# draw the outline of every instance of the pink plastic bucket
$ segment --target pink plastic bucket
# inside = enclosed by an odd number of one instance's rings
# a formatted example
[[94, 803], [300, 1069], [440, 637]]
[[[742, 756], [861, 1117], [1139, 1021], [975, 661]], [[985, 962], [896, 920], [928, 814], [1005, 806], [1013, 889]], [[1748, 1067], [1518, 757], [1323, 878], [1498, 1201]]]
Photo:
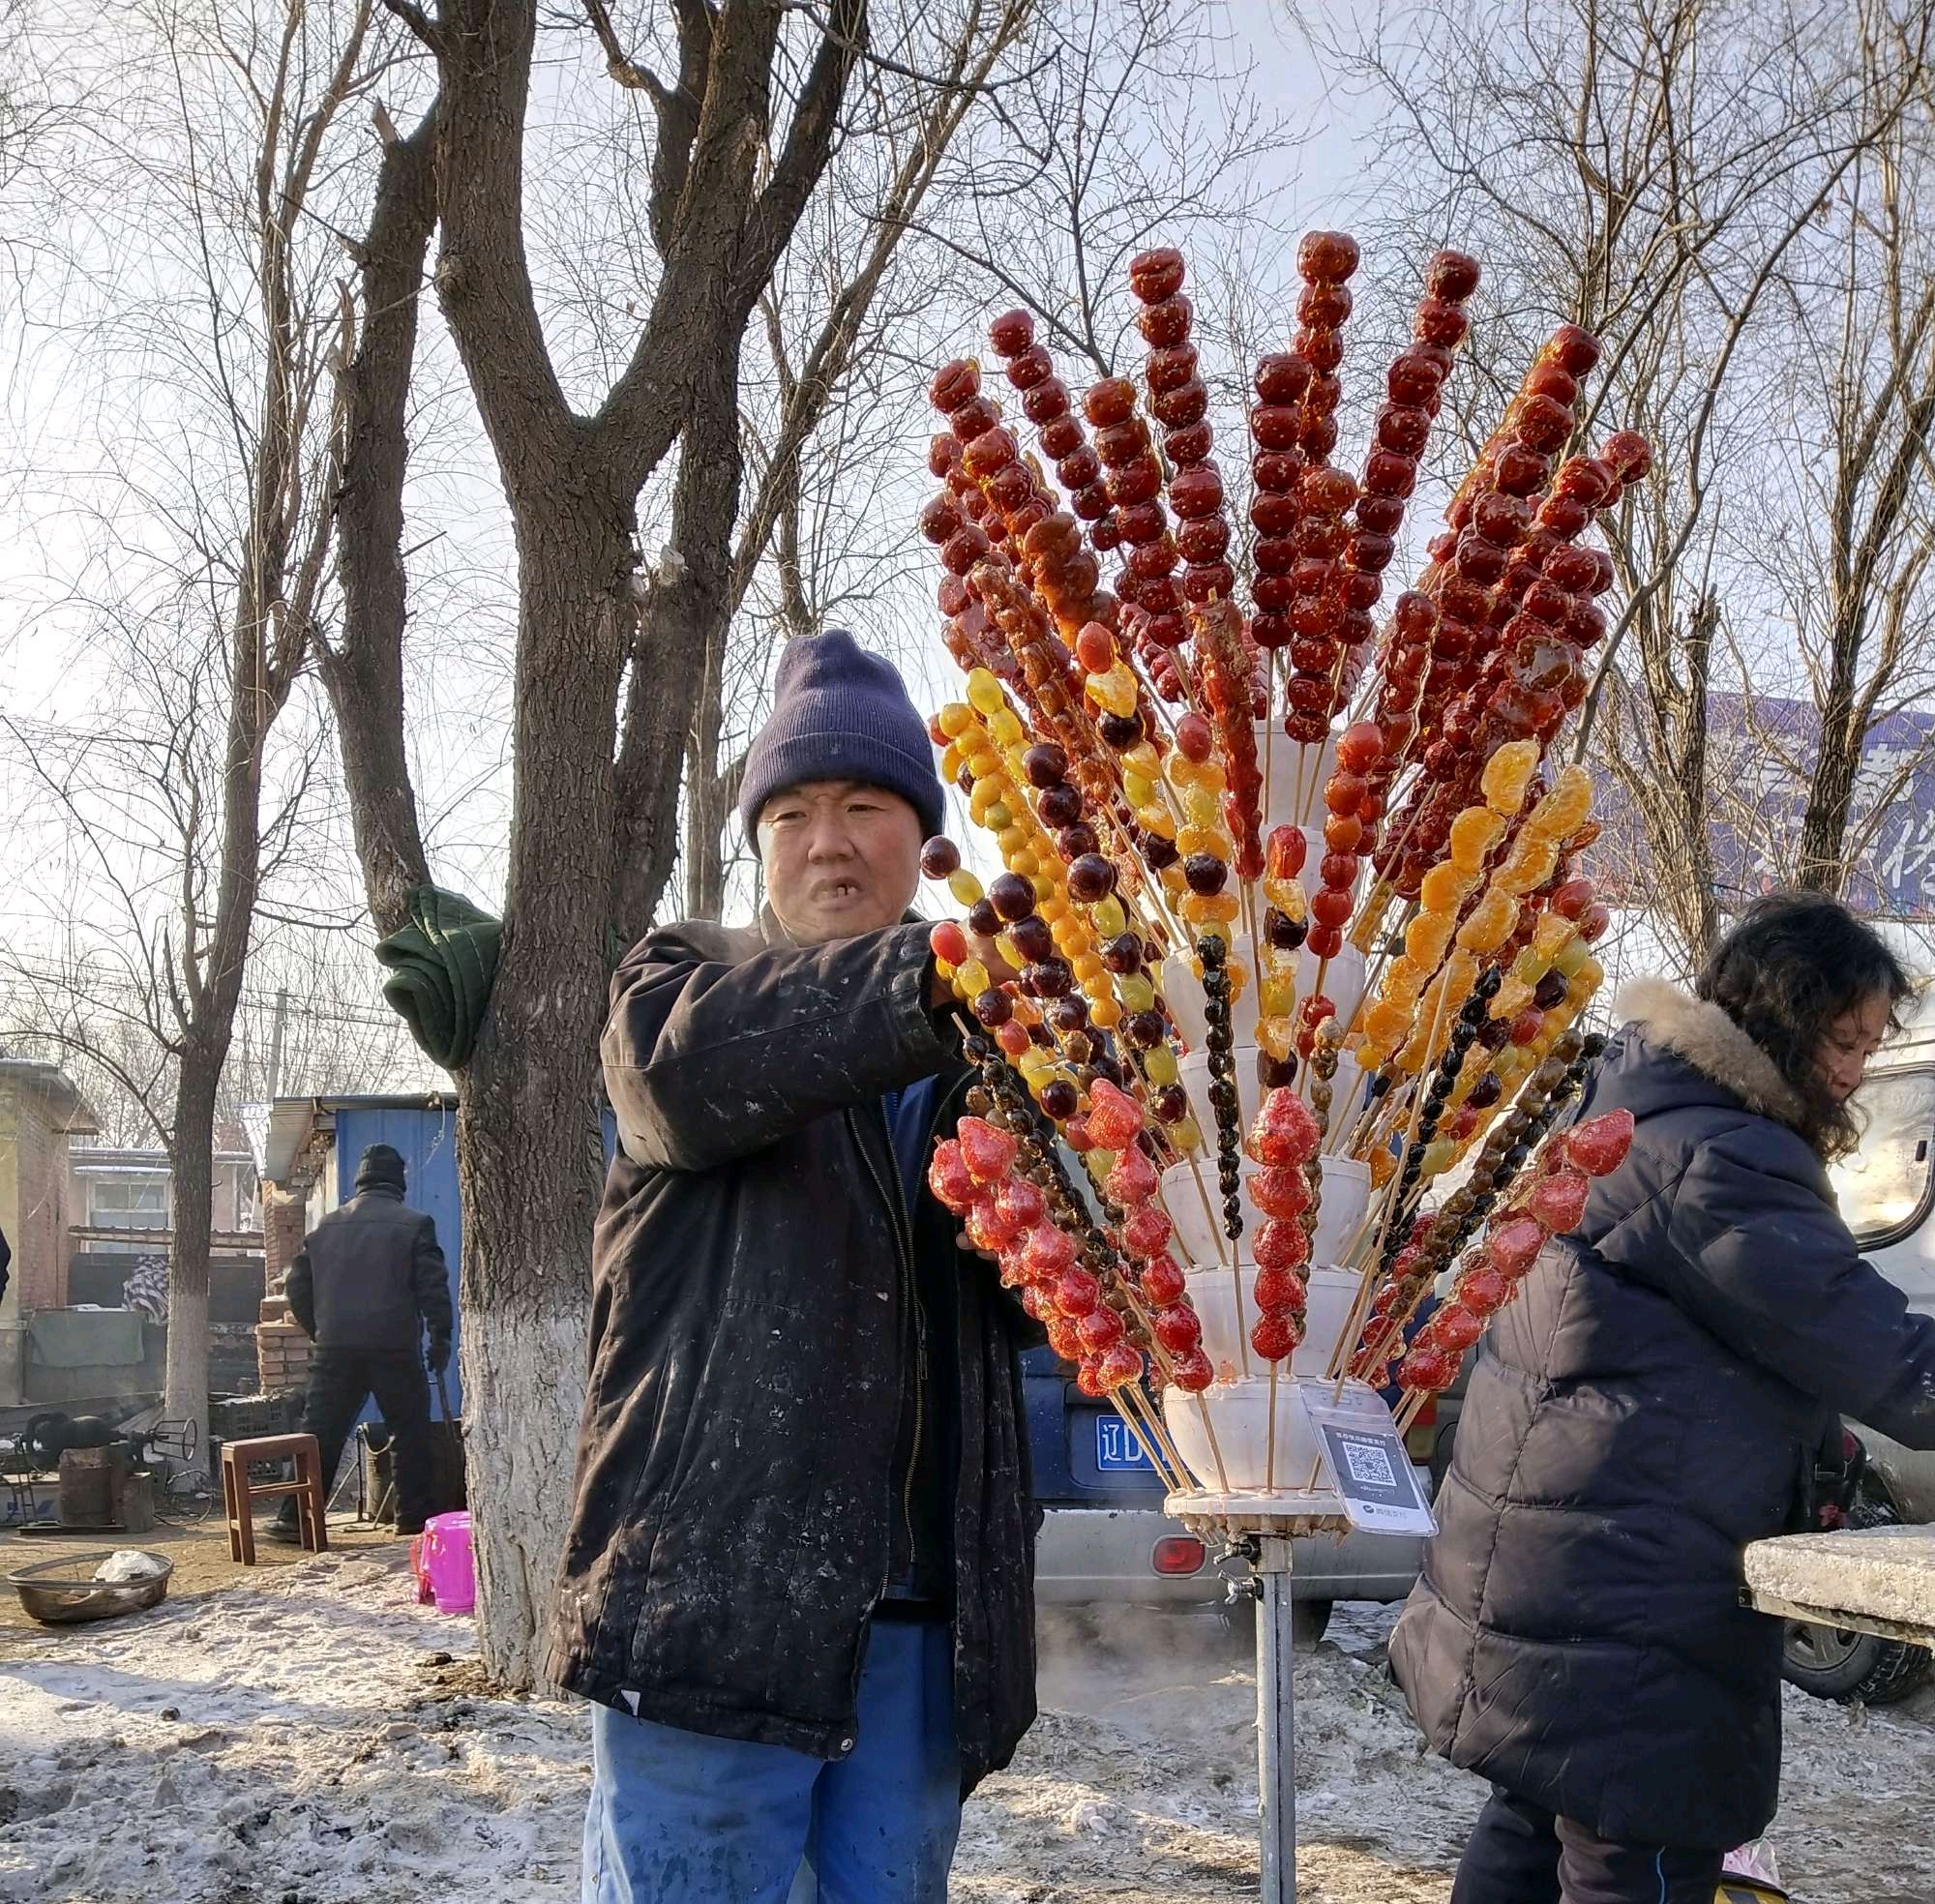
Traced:
[[466, 1510], [434, 1516], [426, 1523], [423, 1538], [424, 1566], [437, 1610], [446, 1614], [470, 1613], [475, 1607], [475, 1584], [470, 1515]]

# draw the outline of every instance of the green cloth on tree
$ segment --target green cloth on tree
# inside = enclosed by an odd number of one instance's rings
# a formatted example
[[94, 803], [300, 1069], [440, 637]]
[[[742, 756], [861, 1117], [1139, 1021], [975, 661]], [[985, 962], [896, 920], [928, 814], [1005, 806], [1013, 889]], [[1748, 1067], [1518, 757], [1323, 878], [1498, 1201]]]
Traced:
[[391, 971], [382, 988], [385, 998], [404, 1020], [419, 1047], [445, 1069], [459, 1069], [471, 1056], [494, 982], [502, 932], [502, 922], [458, 895], [431, 884], [410, 892], [408, 923], [378, 943], [374, 956]]

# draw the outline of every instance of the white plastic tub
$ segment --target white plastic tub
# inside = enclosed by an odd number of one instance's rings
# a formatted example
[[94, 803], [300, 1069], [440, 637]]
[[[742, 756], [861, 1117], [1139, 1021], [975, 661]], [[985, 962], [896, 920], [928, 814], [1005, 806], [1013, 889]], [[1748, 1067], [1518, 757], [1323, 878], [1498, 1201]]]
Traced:
[[[1188, 1273], [1188, 1296], [1203, 1324], [1203, 1346], [1221, 1382], [1237, 1378], [1247, 1366], [1252, 1373], [1265, 1367], [1248, 1347], [1249, 1331], [1257, 1317], [1254, 1295], [1255, 1265], [1246, 1263], [1234, 1269], [1219, 1266], [1195, 1268]], [[1292, 1372], [1299, 1376], [1323, 1377], [1357, 1294], [1361, 1282], [1358, 1274], [1320, 1266], [1309, 1274], [1305, 1339], [1292, 1354]], [[1236, 1285], [1240, 1282], [1240, 1311]]]
[[[1202, 1189], [1188, 1162], [1172, 1166], [1162, 1174], [1162, 1198], [1176, 1227], [1175, 1252], [1185, 1266], [1202, 1267], [1229, 1262], [1232, 1248], [1220, 1230], [1220, 1197], [1213, 1151], [1206, 1146], [1198, 1160]], [[1314, 1264], [1336, 1264], [1358, 1232], [1369, 1205], [1369, 1167], [1352, 1159], [1326, 1156], [1322, 1161], [1323, 1191], [1312, 1253]], [[1245, 1196], [1245, 1235], [1236, 1247], [1236, 1261], [1249, 1263], [1248, 1236], [1261, 1219]], [[1246, 1182], [1259, 1167], [1245, 1156], [1241, 1175]]]

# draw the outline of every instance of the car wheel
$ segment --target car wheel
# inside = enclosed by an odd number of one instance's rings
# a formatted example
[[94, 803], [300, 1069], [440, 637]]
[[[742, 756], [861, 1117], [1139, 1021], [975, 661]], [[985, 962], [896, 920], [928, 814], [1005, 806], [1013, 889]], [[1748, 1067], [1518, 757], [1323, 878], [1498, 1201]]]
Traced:
[[[1848, 1703], [1878, 1705], [1897, 1702], [1920, 1684], [1929, 1669], [1931, 1654], [1921, 1647], [1854, 1630], [1796, 1621], [1785, 1623], [1781, 1675], [1791, 1683], [1814, 1696]], [[1851, 1527], [1899, 1525], [1900, 1517], [1879, 1485], [1864, 1476], [1848, 1517]]]

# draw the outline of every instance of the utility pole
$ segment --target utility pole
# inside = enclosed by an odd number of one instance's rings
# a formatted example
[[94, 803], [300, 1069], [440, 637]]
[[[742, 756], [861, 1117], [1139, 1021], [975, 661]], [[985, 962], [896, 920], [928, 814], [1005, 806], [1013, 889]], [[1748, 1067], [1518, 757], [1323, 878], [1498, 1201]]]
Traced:
[[288, 998], [287, 989], [279, 988], [276, 997], [268, 1068], [268, 1097], [272, 1103], [281, 1094], [282, 1065]]

